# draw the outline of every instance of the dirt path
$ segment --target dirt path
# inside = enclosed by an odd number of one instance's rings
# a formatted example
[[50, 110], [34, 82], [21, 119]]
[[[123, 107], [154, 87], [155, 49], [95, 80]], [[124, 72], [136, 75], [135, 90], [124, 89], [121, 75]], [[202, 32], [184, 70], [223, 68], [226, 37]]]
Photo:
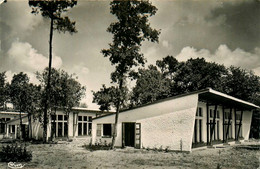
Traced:
[[[130, 148], [105, 151], [96, 151], [92, 152], [87, 150], [76, 142], [67, 143], [63, 142], [59, 144], [42, 145], [44, 144], [30, 145], [29, 148], [33, 153], [33, 158], [31, 162], [25, 164], [25, 168], [73, 168], [77, 169], [84, 168], [90, 169], [105, 168], [116, 168], [120, 169], [129, 168], [133, 169], [138, 168], [163, 168], [168, 169], [181, 168], [190, 168], [201, 169], [216, 168], [253, 169], [259, 167], [260, 161], [259, 142], [250, 142], [240, 145], [221, 148], [196, 150], [189, 154], [183, 153], [178, 153], [170, 152], [170, 153], [142, 150], [138, 150]], [[258, 150], [251, 150], [245, 145], [254, 145], [258, 145]], [[8, 164], [4, 163], [0, 163], [0, 168], [6, 168]]]

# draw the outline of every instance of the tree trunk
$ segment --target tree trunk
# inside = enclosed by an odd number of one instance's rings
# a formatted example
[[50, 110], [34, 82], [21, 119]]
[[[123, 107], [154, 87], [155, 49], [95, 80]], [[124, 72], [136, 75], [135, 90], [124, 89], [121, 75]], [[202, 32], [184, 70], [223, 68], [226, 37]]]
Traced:
[[[114, 149], [115, 144], [115, 140], [117, 136], [117, 132], [118, 120], [119, 115], [120, 101], [121, 103], [120, 97], [117, 102], [116, 109], [115, 122], [113, 135], [112, 140], [111, 149]], [[123, 84], [123, 79], [121, 79], [119, 83], [119, 91], [121, 92]]]
[[69, 141], [69, 112], [66, 112], [67, 120], [67, 141]]
[[31, 118], [31, 114], [28, 114], [28, 126], [29, 124], [28, 129], [29, 139], [32, 139], [32, 127]]
[[19, 130], [20, 134], [19, 137], [20, 135], [20, 139], [22, 142], [22, 135], [23, 137], [22, 130], [22, 119], [21, 110], [20, 113], [20, 132]]
[[46, 89], [46, 97], [45, 101], [44, 116], [44, 121], [43, 128], [44, 126], [43, 135], [43, 141], [46, 142], [47, 140], [47, 126], [48, 122], [47, 118], [48, 104], [50, 93], [49, 94], [50, 90], [50, 81], [51, 75], [52, 59], [52, 46], [53, 30], [53, 17], [51, 17], [50, 31], [49, 48], [49, 58], [48, 77]]

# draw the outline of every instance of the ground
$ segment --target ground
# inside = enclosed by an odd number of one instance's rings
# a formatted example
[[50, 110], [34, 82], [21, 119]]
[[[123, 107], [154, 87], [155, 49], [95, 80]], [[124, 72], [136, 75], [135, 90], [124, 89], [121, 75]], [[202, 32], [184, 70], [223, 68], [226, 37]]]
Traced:
[[[258, 168], [260, 163], [260, 153], [259, 148], [260, 144], [259, 141], [255, 141], [245, 142], [240, 145], [223, 146], [219, 146], [216, 148], [207, 148], [194, 150], [190, 153], [164, 152], [149, 150], [139, 150], [131, 148], [110, 150], [89, 151], [81, 146], [85, 143], [82, 141], [74, 141], [72, 142], [60, 142], [57, 144], [30, 144], [27, 148], [33, 152], [33, 157], [31, 162], [23, 163], [21, 164], [25, 164], [24, 168], [71, 168], [76, 169], [85, 168], [89, 169], [110, 168], [119, 168], [117, 169], [129, 168], [133, 169], [138, 168], [146, 169], [155, 168], [172, 168], [170, 169], [178, 168], [207, 169], [211, 168], [215, 169], [220, 168], [227, 169], [251, 169]], [[6, 163], [0, 163], [0, 168], [8, 168]]]

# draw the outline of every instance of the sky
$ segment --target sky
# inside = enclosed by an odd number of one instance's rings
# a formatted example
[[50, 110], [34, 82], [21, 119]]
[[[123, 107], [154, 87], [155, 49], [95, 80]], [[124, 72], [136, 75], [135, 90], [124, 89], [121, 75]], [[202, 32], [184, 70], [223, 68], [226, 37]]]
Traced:
[[[174, 56], [180, 61], [184, 61], [190, 58], [204, 57], [208, 62], [214, 62], [228, 66], [238, 66], [242, 68], [254, 71], [256, 75], [260, 75], [260, 0], [248, 0], [244, 1], [234, 0], [152, 0], [152, 4], [156, 6], [158, 10], [156, 14], [149, 19], [152, 28], [160, 29], [159, 43], [145, 42], [142, 44], [141, 51], [147, 60], [146, 65], [155, 64], [156, 60], [160, 60], [168, 55]], [[109, 1], [104, 0], [102, 1], [78, 0], [78, 4], [67, 12], [65, 15], [69, 16], [71, 20], [76, 21], [76, 28], [78, 33], [72, 35], [54, 32], [53, 43], [53, 67], [62, 69], [70, 73], [74, 73], [77, 75], [79, 82], [87, 88], [86, 97], [81, 101], [86, 103], [89, 109], [98, 109], [98, 106], [92, 102], [92, 91], [98, 91], [102, 86], [102, 84], [110, 85], [110, 73], [115, 69], [110, 63], [108, 58], [104, 58], [100, 50], [107, 49], [110, 42], [112, 42], [112, 35], [106, 31], [109, 24], [117, 20], [110, 12]], [[40, 15], [33, 15], [27, 1], [23, 0], [7, 0], [9, 2], [0, 4], [0, 72], [6, 71], [7, 80], [10, 81], [13, 75], [22, 71], [28, 74], [32, 83], [39, 83], [35, 76], [35, 71], [41, 71], [48, 66], [48, 51], [49, 31], [50, 21]]]

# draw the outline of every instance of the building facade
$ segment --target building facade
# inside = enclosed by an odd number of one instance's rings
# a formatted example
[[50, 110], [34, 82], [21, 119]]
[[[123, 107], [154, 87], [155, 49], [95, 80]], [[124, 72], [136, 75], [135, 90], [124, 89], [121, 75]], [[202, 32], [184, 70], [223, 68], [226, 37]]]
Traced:
[[[49, 121], [47, 128], [47, 137], [51, 138], [76, 137], [85, 137], [90, 139], [92, 134], [92, 120], [93, 118], [112, 112], [103, 112], [96, 110], [91, 110], [84, 108], [73, 108], [71, 114], [70, 112], [68, 118], [62, 110], [57, 110], [56, 114], [50, 116]], [[23, 128], [21, 129], [25, 128], [22, 134], [24, 138], [32, 138], [38, 140], [43, 139], [43, 129], [42, 125], [39, 121], [39, 119], [32, 119], [32, 126], [31, 132], [33, 133], [28, 133], [28, 129], [29, 125], [28, 120], [28, 116], [26, 115], [22, 119]], [[11, 119], [5, 123], [6, 127], [5, 132], [5, 136], [11, 138], [17, 139], [19, 137], [20, 117], [15, 118]]]
[[[115, 146], [120, 147], [129, 146], [139, 148], [160, 148], [179, 151], [190, 151], [194, 147], [206, 145], [210, 145], [220, 143], [225, 143], [238, 140], [247, 140], [249, 136], [252, 114], [252, 110], [260, 108], [259, 107], [251, 103], [238, 99], [208, 88], [207, 89], [162, 100], [146, 105], [132, 109], [120, 112], [118, 120], [117, 135], [115, 142]], [[115, 114], [94, 118], [92, 124], [92, 143], [102, 142], [111, 143], [112, 139], [112, 135], [114, 128]]]

